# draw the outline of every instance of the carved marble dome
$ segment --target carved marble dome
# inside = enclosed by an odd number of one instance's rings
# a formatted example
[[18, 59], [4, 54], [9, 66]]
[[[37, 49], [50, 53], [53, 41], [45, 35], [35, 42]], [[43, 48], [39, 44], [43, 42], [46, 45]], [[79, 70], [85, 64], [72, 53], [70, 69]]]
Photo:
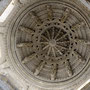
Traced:
[[31, 5], [28, 4], [22, 7], [15, 16], [10, 23], [8, 27], [7, 42], [7, 49], [10, 60], [9, 60], [15, 70], [20, 76], [22, 78], [27, 82], [30, 84], [31, 83], [35, 84], [37, 86], [50, 89], [54, 88], [54, 90], [58, 89], [63, 90], [72, 90], [67, 88], [67, 86], [72, 86], [77, 83], [78, 84], [79, 83], [77, 79], [81, 77], [85, 72], [89, 65], [89, 59], [90, 55], [89, 51], [90, 47], [90, 38], [88, 32], [90, 32], [90, 22], [89, 17], [84, 10], [80, 8], [77, 4], [68, 0], [40, 0], [42, 1], [38, 1]]

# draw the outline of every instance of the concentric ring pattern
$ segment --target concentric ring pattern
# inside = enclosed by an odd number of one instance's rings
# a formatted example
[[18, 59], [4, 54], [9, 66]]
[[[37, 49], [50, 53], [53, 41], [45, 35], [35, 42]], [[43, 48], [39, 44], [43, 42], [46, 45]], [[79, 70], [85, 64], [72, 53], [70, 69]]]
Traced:
[[86, 65], [88, 60], [87, 61], [88, 56], [87, 51], [88, 47], [87, 47], [90, 43], [88, 39], [87, 32], [87, 31], [89, 28], [87, 19], [83, 12], [78, 9], [72, 5], [71, 5], [67, 3], [56, 1], [45, 1], [47, 2], [41, 1], [43, 2], [37, 3], [37, 4], [33, 6], [33, 5], [25, 9], [16, 20], [15, 22], [15, 26], [13, 26], [12, 30], [15, 31], [10, 34], [14, 35], [14, 39], [12, 39], [12, 41], [13, 43], [10, 44], [14, 46], [13, 51], [17, 58], [15, 61], [15, 62], [20, 64], [19, 70], [21, 66], [22, 67], [26, 70], [28, 70], [24, 72], [29, 73], [30, 77], [45, 81], [52, 82], [64, 81], [74, 77], [80, 73]]

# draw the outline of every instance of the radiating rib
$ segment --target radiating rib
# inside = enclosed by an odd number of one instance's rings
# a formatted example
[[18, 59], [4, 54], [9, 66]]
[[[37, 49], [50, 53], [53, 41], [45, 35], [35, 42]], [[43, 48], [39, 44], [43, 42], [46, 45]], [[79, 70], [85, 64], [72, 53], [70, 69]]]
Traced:
[[32, 34], [34, 34], [34, 31], [32, 29], [24, 27], [25, 26], [20, 26], [19, 29], [20, 30], [27, 33]]
[[80, 56], [82, 55], [76, 51], [74, 51], [74, 53], [78, 58], [81, 62], [85, 62], [85, 61], [84, 57]]
[[69, 61], [67, 59], [65, 62], [67, 70], [68, 75], [71, 76], [73, 75], [73, 72]]
[[47, 42], [42, 42], [42, 41], [39, 43], [46, 45], [49, 43]]
[[30, 14], [31, 14], [32, 18], [35, 18], [33, 19], [37, 21], [37, 24], [41, 24], [42, 23], [40, 19], [33, 10]]
[[21, 48], [22, 47], [30, 47], [34, 44], [30, 42], [28, 43], [21, 43], [17, 44], [17, 47]]
[[63, 44], [70, 43], [70, 41], [60, 41], [62, 42], [57, 42], [57, 44]]
[[49, 55], [51, 51], [51, 47], [49, 47], [49, 49], [47, 53], [47, 55]]
[[57, 41], [58, 41], [66, 37], [68, 34], [67, 33], [65, 34], [56, 40]]
[[53, 27], [52, 32], [52, 39], [54, 39], [54, 28], [56, 27]]
[[60, 29], [55, 37], [56, 40], [59, 35], [61, 31]]
[[56, 64], [55, 64], [52, 69], [51, 76], [51, 80], [55, 80], [56, 79], [57, 69], [58, 69]]
[[41, 61], [37, 68], [36, 69], [34, 73], [34, 75], [38, 75], [43, 68], [45, 64], [45, 61]]
[[46, 45], [43, 49], [44, 50], [48, 48], [49, 46], [50, 45]]
[[69, 49], [65, 47], [60, 45], [57, 45], [55, 46], [61, 49]]
[[56, 54], [54, 48], [52, 46], [52, 51], [55, 58], [56, 56]]
[[82, 39], [75, 39], [77, 42], [85, 44], [90, 44], [90, 41]]
[[23, 58], [25, 59], [21, 62], [24, 64], [27, 63], [31, 60], [35, 58], [37, 54], [35, 53], [31, 54], [30, 56]]
[[56, 46], [55, 48], [59, 53], [61, 56], [63, 54], [59, 49], [58, 50]]
[[47, 41], [49, 41], [48, 38], [43, 35], [40, 36]]
[[53, 11], [50, 5], [47, 5], [46, 7], [49, 20], [50, 19], [54, 18], [53, 17]]
[[50, 39], [50, 34], [48, 30], [46, 30], [48, 38]]
[[64, 23], [69, 15], [70, 14], [70, 10], [68, 9], [67, 8], [63, 14], [63, 17], [61, 18], [61, 22]]
[[76, 24], [71, 27], [72, 30], [76, 30], [74, 29], [79, 28], [85, 25], [84, 22], [80, 22]]

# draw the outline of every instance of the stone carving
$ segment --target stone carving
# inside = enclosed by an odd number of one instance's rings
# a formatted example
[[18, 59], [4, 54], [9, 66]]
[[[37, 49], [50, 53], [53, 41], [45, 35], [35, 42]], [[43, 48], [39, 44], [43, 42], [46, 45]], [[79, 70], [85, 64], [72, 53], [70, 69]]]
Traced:
[[76, 24], [71, 27], [72, 30], [75, 30], [84, 26], [86, 24], [83, 22], [83, 21]]
[[63, 18], [62, 16], [61, 21], [62, 23], [65, 22], [70, 13], [70, 10], [68, 9], [67, 8], [63, 14]]
[[31, 54], [30, 56], [23, 58], [25, 59], [21, 62], [24, 64], [32, 60], [36, 57], [36, 53]]
[[53, 11], [51, 7], [52, 6], [47, 5], [46, 7], [49, 20], [50, 19], [54, 18], [53, 17]]
[[74, 51], [74, 53], [78, 58], [80, 61], [84, 63], [85, 62], [85, 58], [81, 56], [81, 54], [76, 51]]
[[19, 48], [24, 47], [30, 47], [34, 44], [31, 42], [27, 43], [21, 43], [17, 44], [18, 49]]
[[82, 43], [88, 45], [90, 45], [90, 41], [82, 39], [75, 39], [77, 42]]
[[41, 20], [40, 19], [33, 10], [30, 14], [35, 21], [36, 19], [37, 24], [42, 24]]
[[[43, 45], [44, 44], [43, 51], [46, 51], [48, 48], [47, 55], [50, 55], [52, 53], [54, 57], [56, 57], [57, 53], [60, 55], [63, 55], [63, 53], [61, 52], [63, 48], [63, 50], [67, 50], [68, 48], [59, 44], [63, 44], [64, 45], [64, 44], [67, 45], [67, 43], [66, 42], [70, 42], [70, 41], [66, 41], [64, 39], [67, 36], [69, 35], [67, 33], [62, 35], [61, 35], [61, 37], [58, 37], [60, 35], [60, 32], [62, 32], [61, 30], [58, 30], [58, 28], [55, 27], [51, 27], [50, 30], [52, 30], [52, 32], [50, 33], [49, 30], [46, 30], [45, 35], [43, 33], [41, 37], [45, 40], [41, 42], [41, 45]], [[55, 30], [58, 30], [58, 32], [57, 33], [55, 33]], [[60, 40], [63, 40], [62, 42]], [[68, 37], [67, 38], [68, 39]], [[59, 34], [58, 34], [59, 33]], [[45, 35], [46, 35], [46, 36]]]
[[23, 26], [20, 26], [19, 29], [20, 30], [27, 33], [32, 34], [34, 34], [34, 30], [31, 29]]
[[68, 37], [68, 33], [65, 34], [58, 39], [56, 40], [58, 41], [66, 37], [67, 35]]
[[45, 64], [45, 61], [41, 61], [37, 68], [36, 69], [34, 73], [34, 75], [38, 75], [43, 68]]
[[[75, 30], [76, 28], [80, 28], [84, 26], [85, 24], [85, 23], [82, 19], [81, 22], [76, 19], [76, 22], [80, 22], [79, 23], [74, 25], [73, 22], [71, 27], [67, 25], [66, 24], [66, 19], [68, 24], [68, 19], [69, 15], [72, 15], [72, 13], [70, 13], [71, 9], [67, 7], [63, 12], [61, 15], [62, 15], [61, 19], [57, 17], [58, 18], [54, 18], [54, 8], [53, 10], [52, 5], [46, 5], [45, 3], [45, 12], [47, 12], [47, 16], [45, 21], [38, 16], [39, 14], [35, 11], [33, 10], [28, 13], [31, 15], [30, 20], [31, 18], [33, 22], [36, 23], [37, 29], [38, 30], [33, 30], [34, 26], [32, 29], [26, 27], [22, 25], [18, 28], [22, 31], [28, 34], [28, 33], [32, 36], [31, 34], [34, 34], [31, 42], [28, 42], [18, 43], [17, 46], [18, 47], [22, 49], [25, 47], [30, 47], [30, 49], [33, 45], [32, 51], [33, 51], [36, 53], [29, 55], [30, 56], [24, 58], [24, 60], [22, 60], [22, 63], [27, 65], [27, 63], [31, 60], [35, 61], [35, 59], [37, 55], [37, 60], [42, 61], [40, 63], [35, 70], [35, 72], [33, 72], [34, 70], [32, 72], [35, 76], [39, 75], [41, 71], [42, 73], [45, 63], [47, 64], [54, 65], [52, 69], [52, 71], [50, 75], [52, 77], [49, 79], [53, 80], [57, 79], [56, 73], [57, 75], [57, 70], [58, 60], [61, 63], [65, 62], [66, 66], [68, 75], [67, 74], [67, 78], [69, 75], [69, 77], [73, 75], [73, 71], [71, 66], [72, 64], [72, 62], [70, 62], [67, 60], [65, 61], [65, 58], [67, 58], [71, 59], [69, 55], [71, 54], [74, 49], [75, 41], [76, 39], [76, 42], [83, 42], [88, 44], [90, 43], [85, 41], [87, 40], [82, 39], [78, 39], [74, 36], [77, 36], [75, 32], [73, 36], [72, 30]], [[82, 56], [75, 52], [77, 57], [83, 61]], [[74, 16], [75, 18], [77, 17], [75, 16]], [[31, 52], [31, 51], [29, 52], [30, 54]], [[43, 61], [40, 60], [45, 60]], [[76, 64], [75, 60], [74, 61]], [[42, 22], [43, 20], [43, 24]]]
[[[17, 66], [17, 70], [24, 78], [26, 74], [28, 77], [26, 78], [28, 82], [32, 79], [35, 83], [40, 85], [44, 87], [44, 86], [50, 86], [50, 87], [51, 90], [52, 84], [51, 86], [46, 82], [50, 82], [49, 83], [53, 82], [53, 84], [59, 82], [61, 83], [64, 82], [68, 83], [68, 80], [72, 80], [72, 78], [77, 77], [77, 76], [83, 69], [85, 65], [85, 68], [87, 64], [86, 62], [83, 64], [78, 61], [75, 59], [74, 58], [75, 54], [72, 54], [72, 51], [75, 49], [79, 48], [81, 51], [82, 52], [83, 50], [83, 56], [82, 53], [80, 55], [85, 57], [85, 58], [88, 63], [88, 60], [85, 51], [88, 48], [86, 44], [84, 49], [84, 46], [82, 51], [81, 46], [83, 44], [78, 45], [76, 44], [77, 40], [75, 41], [76, 38], [85, 38], [86, 40], [89, 39], [87, 35], [88, 32], [87, 27], [89, 30], [89, 27], [87, 23], [88, 21], [82, 10], [80, 10], [80, 8], [75, 7], [75, 3], [74, 5], [72, 5], [73, 3], [70, 4], [70, 2], [66, 3], [66, 2], [70, 0], [67, 0], [63, 3], [64, 0], [61, 0], [59, 3], [59, 0], [55, 1], [53, 0], [47, 1], [49, 0], [44, 0], [40, 2], [36, 0], [38, 2], [36, 3], [31, 5], [27, 4], [26, 7], [28, 8], [24, 9], [21, 9], [22, 13], [18, 14], [20, 17], [17, 16], [17, 19], [16, 16], [10, 28], [12, 30], [7, 30], [12, 34], [7, 36], [9, 40], [8, 40], [11, 46], [11, 49], [9, 46], [10, 54], [9, 55], [15, 65], [13, 66]], [[74, 33], [72, 28], [76, 28], [80, 27], [83, 29], [78, 32]], [[63, 58], [68, 58], [69, 60], [70, 61], [66, 61], [66, 67], [63, 65], [66, 59]], [[20, 57], [23, 58], [23, 56], [27, 56], [22, 60], [20, 60]], [[69, 13], [72, 9], [73, 13]], [[83, 28], [83, 24], [86, 24], [85, 28], [84, 26]], [[20, 29], [22, 30], [20, 31], [18, 31], [17, 28]], [[77, 22], [79, 22], [81, 23], [76, 25]], [[51, 67], [53, 67], [51, 72], [50, 74]], [[41, 85], [42, 81], [45, 84]], [[17, 47], [15, 47], [16, 43], [17, 41]], [[35, 52], [35, 54], [32, 54], [32, 52]], [[57, 87], [58, 86], [61, 85], [58, 83]], [[65, 86], [63, 85], [62, 85], [63, 88]], [[71, 25], [75, 25], [74, 27]], [[83, 23], [80, 22], [81, 20]], [[33, 0], [31, 1], [35, 2]], [[84, 32], [85, 29], [85, 34]], [[40, 61], [43, 60], [42, 62]], [[53, 64], [54, 66], [51, 65]], [[57, 67], [58, 64], [58, 69]], [[25, 71], [24, 69], [25, 66]], [[65, 9], [66, 7], [66, 11]], [[30, 17], [29, 15], [30, 13]], [[61, 16], [61, 20], [60, 18]], [[28, 20], [29, 18], [29, 22]], [[19, 26], [20, 24], [20, 28]], [[28, 29], [27, 27], [28, 25]], [[23, 30], [23, 34], [22, 32]], [[72, 66], [73, 64], [73, 68]]]
[[56, 79], [57, 69], [57, 64], [54, 64], [52, 69], [51, 76], [51, 80], [55, 80]]
[[71, 76], [73, 75], [73, 72], [69, 61], [67, 59], [65, 62], [68, 75]]

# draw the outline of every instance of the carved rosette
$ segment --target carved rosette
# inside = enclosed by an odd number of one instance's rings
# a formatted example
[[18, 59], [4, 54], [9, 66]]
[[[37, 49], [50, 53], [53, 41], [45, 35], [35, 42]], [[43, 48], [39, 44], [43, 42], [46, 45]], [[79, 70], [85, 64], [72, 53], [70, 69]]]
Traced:
[[8, 36], [10, 40], [10, 46], [12, 46], [10, 49], [10, 54], [12, 54], [12, 58], [14, 59], [14, 67], [16, 67], [20, 74], [25, 77], [26, 74], [27, 76], [27, 80], [30, 79], [34, 80], [37, 84], [39, 80], [40, 81], [47, 83], [49, 83], [54, 82], [52, 83], [61, 82], [59, 83], [63, 82], [68, 81], [77, 76], [84, 70], [87, 65], [89, 59], [88, 46], [89, 44], [90, 46], [90, 41], [89, 41], [87, 33], [89, 29], [88, 18], [84, 13], [84, 12], [79, 9], [79, 8], [74, 6], [70, 3], [63, 2], [57, 1], [41, 1], [43, 2], [39, 2], [31, 6], [26, 7], [26, 9], [23, 9], [20, 13], [19, 17], [17, 17], [12, 24], [11, 34], [12, 35]]

